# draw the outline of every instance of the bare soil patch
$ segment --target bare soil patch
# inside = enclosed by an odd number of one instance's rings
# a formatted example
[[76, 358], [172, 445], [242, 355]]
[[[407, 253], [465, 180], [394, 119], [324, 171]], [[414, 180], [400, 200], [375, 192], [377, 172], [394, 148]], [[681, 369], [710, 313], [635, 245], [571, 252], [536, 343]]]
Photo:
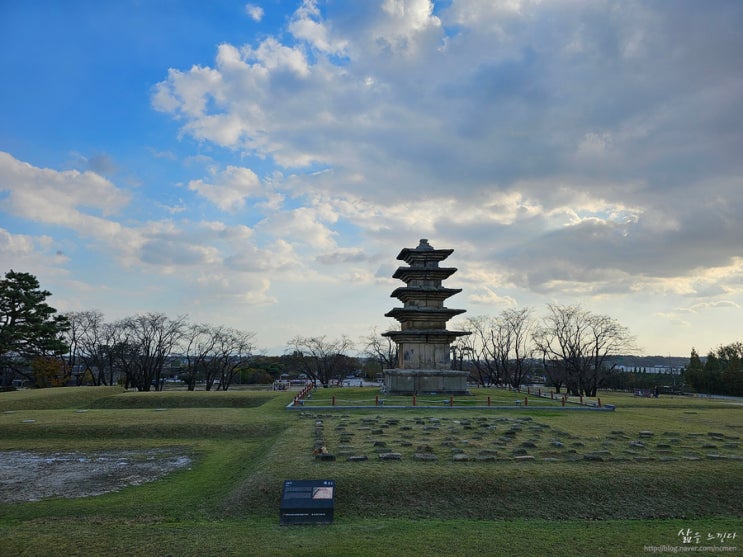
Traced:
[[137, 485], [157, 480], [174, 471], [187, 468], [191, 465], [191, 458], [185, 454], [168, 449], [150, 449], [146, 450], [132, 450], [89, 452], [64, 452], [44, 453], [24, 451], [0, 451], [0, 502], [5, 503], [36, 501], [50, 497], [76, 498], [93, 496], [116, 491], [128, 486]]

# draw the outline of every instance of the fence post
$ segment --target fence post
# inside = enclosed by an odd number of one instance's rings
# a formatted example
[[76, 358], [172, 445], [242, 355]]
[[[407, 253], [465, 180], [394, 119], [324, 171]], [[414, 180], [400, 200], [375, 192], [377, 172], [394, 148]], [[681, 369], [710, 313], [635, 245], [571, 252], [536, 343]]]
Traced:
[[564, 408], [566, 401], [566, 399], [564, 395], [562, 398], [562, 405]]
[[336, 400], [336, 398], [334, 394], [332, 397], [332, 406], [335, 406]]
[[375, 397], [375, 406], [378, 406], [379, 404], [379, 397], [377, 394]]
[[487, 406], [491, 406], [491, 398], [489, 395], [487, 398]]
[[417, 395], [413, 394], [412, 399], [412, 405], [415, 406], [416, 406], [416, 396]]
[[524, 399], [524, 406], [528, 406], [528, 397], [525, 396]]
[[453, 396], [450, 396], [449, 402], [449, 406], [452, 407], [453, 405]]
[[597, 400], [598, 408], [601, 408], [602, 407], [601, 403], [601, 399], [599, 397]]

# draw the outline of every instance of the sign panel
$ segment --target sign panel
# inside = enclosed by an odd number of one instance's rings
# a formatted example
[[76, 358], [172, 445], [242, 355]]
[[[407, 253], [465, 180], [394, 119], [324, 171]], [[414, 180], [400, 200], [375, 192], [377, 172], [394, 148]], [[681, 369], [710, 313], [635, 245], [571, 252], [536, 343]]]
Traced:
[[328, 524], [333, 522], [335, 480], [285, 480], [283, 490], [280, 508], [280, 525], [303, 524]]

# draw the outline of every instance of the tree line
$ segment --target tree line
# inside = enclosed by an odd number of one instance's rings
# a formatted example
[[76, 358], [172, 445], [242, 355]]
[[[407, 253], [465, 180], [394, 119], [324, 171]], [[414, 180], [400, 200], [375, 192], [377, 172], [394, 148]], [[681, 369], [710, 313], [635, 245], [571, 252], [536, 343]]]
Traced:
[[178, 377], [192, 391], [198, 383], [204, 382], [206, 390], [227, 390], [233, 382], [240, 368], [252, 357], [254, 333], [221, 326], [189, 322], [185, 316], [171, 318], [161, 313], [136, 314], [110, 323], [105, 321], [101, 312], [92, 310], [65, 314], [69, 325], [65, 335], [68, 346], [66, 366], [71, 370], [85, 373], [85, 380], [95, 385], [111, 385], [121, 382], [126, 387], [142, 391], [161, 390], [164, 384], [163, 370], [174, 354], [178, 355]]
[[113, 322], [106, 322], [102, 313], [96, 310], [73, 312], [61, 315], [45, 301], [52, 293], [41, 289], [38, 280], [33, 275], [10, 270], [0, 282], [0, 363], [2, 386], [11, 385], [14, 379], [39, 387], [66, 385], [74, 375], [92, 385], [113, 385], [121, 382], [125, 387], [145, 391], [162, 388], [164, 367], [174, 353], [181, 355], [180, 377], [192, 390], [198, 381], [203, 381], [208, 389], [228, 389], [242, 365], [252, 356], [254, 333], [231, 328], [190, 322], [183, 316], [171, 318], [161, 313], [145, 313], [129, 316]]
[[530, 308], [505, 310], [495, 317], [476, 317], [467, 319], [464, 328], [470, 335], [460, 338], [455, 348], [463, 361], [466, 354], [479, 383], [486, 385], [508, 385], [517, 389], [531, 375], [544, 375], [547, 384], [560, 393], [564, 389], [571, 395], [593, 397], [610, 375], [616, 365], [614, 357], [636, 351], [635, 340], [627, 328], [611, 317], [594, 313], [574, 305], [549, 304], [545, 315], [539, 320]]
[[696, 392], [718, 395], [726, 395], [743, 397], [743, 343], [735, 342], [727, 345], [722, 345], [709, 352], [704, 363], [695, 349], [692, 349], [689, 363], [685, 371], [685, 380]]
[[[358, 343], [345, 336], [334, 340], [323, 336], [297, 336], [288, 341], [289, 350], [280, 358], [255, 354], [254, 332], [189, 321], [186, 316], [171, 318], [161, 313], [141, 313], [108, 323], [97, 309], [61, 315], [45, 301], [52, 293], [41, 289], [35, 276], [10, 270], [0, 282], [0, 387], [19, 377], [39, 387], [65, 384], [74, 374], [93, 385], [123, 384], [127, 387], [145, 391], [163, 388], [164, 370], [173, 373], [173, 362], [176, 358], [178, 378], [192, 391], [200, 383], [208, 390], [226, 390], [237, 380], [269, 382], [286, 373], [300, 374], [325, 388], [348, 375], [362, 374], [369, 378], [397, 365], [397, 347], [389, 338], [381, 336], [375, 328]], [[462, 322], [461, 329], [470, 334], [460, 337], [452, 346], [451, 367], [470, 371], [470, 379], [480, 384], [519, 386], [539, 375], [559, 393], [563, 389], [571, 395], [594, 396], [599, 388], [627, 384], [626, 378], [616, 372], [617, 357], [637, 352], [635, 341], [629, 330], [614, 318], [589, 311], [577, 305], [548, 304], [546, 314], [538, 318], [532, 309], [506, 309], [496, 316], [471, 317]], [[743, 343], [734, 343], [709, 352], [704, 364], [694, 349], [684, 375], [687, 385], [702, 393], [743, 395]]]

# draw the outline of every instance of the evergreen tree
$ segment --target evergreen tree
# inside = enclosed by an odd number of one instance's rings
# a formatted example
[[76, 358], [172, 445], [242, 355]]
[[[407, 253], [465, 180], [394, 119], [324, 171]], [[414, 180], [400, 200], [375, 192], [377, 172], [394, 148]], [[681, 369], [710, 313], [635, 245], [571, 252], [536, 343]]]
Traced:
[[700, 392], [703, 387], [704, 381], [704, 367], [696, 350], [692, 348], [689, 362], [684, 371], [684, 380], [693, 390]]
[[33, 373], [29, 365], [34, 357], [57, 357], [67, 352], [68, 348], [62, 337], [68, 326], [66, 318], [57, 314], [57, 310], [47, 304], [45, 300], [52, 294], [42, 289], [36, 277], [31, 274], [10, 270], [0, 282], [0, 368], [5, 372], [2, 377], [4, 385], [10, 383], [15, 372], [33, 381]]

